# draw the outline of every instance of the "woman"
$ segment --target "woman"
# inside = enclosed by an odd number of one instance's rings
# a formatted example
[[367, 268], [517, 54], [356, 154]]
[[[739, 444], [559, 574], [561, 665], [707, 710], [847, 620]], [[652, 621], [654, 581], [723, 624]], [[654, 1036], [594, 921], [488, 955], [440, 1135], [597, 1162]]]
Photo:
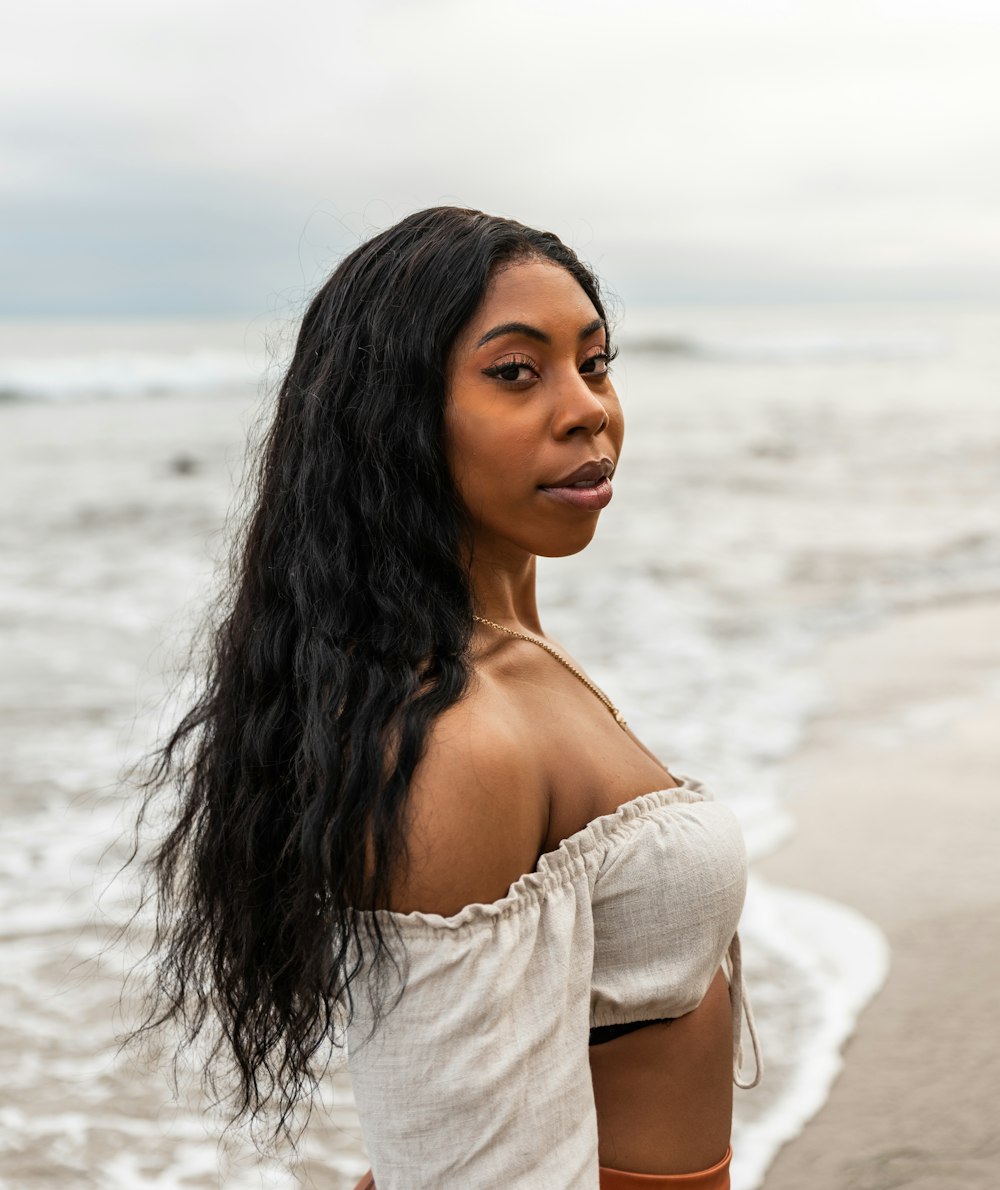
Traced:
[[535, 601], [535, 557], [577, 553], [592, 539], [622, 448], [623, 416], [610, 376], [609, 328], [595, 277], [557, 237], [475, 211], [441, 207], [413, 214], [349, 254], [309, 306], [261, 456], [257, 489], [202, 696], [165, 745], [150, 783], [181, 782], [181, 815], [153, 859], [160, 890], [158, 1002], [150, 1021], [180, 1018], [192, 1039], [213, 1018], [221, 1026], [214, 1057], [231, 1062], [238, 1079], [237, 1116], [276, 1110], [280, 1128], [317, 1085], [333, 1045], [346, 1038], [359, 1112], [378, 1190], [727, 1186], [734, 1068], [738, 1079], [742, 984], [736, 928], [745, 889], [745, 855], [735, 820], [690, 777], [675, 778], [629, 731], [620, 713], [542, 630]]

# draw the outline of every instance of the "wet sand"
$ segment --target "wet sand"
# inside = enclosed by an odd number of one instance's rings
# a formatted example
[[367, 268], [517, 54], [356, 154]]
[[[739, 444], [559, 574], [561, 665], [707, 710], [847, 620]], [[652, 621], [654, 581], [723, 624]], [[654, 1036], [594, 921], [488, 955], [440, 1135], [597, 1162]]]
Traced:
[[902, 1186], [930, 1190], [992, 1190], [999, 1182], [1000, 1142], [995, 1115], [1000, 1096], [997, 1032], [1000, 1008], [1000, 601], [984, 600], [912, 612], [828, 647], [824, 667], [832, 688], [831, 702], [789, 771], [790, 803], [799, 828], [787, 847], [758, 866], [764, 878], [822, 894], [859, 910], [883, 928], [892, 949], [890, 975], [846, 1047], [845, 1067], [827, 1103], [799, 1138], [782, 1150], [765, 1179], [765, 1190], [884, 1190]]

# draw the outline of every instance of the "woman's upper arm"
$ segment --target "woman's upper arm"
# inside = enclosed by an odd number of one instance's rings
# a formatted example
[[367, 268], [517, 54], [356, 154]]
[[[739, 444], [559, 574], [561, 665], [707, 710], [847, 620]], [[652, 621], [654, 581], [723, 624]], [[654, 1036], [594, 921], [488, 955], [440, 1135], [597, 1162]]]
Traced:
[[401, 944], [399, 996], [393, 983], [390, 1009], [376, 1025], [363, 996], [347, 1036], [354, 1093], [378, 1190], [436, 1190], [444, 1186], [598, 1190], [597, 1130], [587, 1050], [593, 940], [589, 882], [569, 868], [548, 883], [543, 897], [535, 886], [521, 888], [502, 909], [493, 908], [521, 875], [534, 869], [548, 832], [548, 801], [544, 767], [523, 743], [532, 736], [500, 709], [488, 714], [462, 703], [438, 719], [411, 788], [406, 827], [410, 864], [393, 886], [392, 909], [407, 914], [389, 945]]
[[410, 787], [406, 823], [407, 863], [394, 880], [391, 908], [400, 913], [419, 911], [450, 916], [468, 904], [493, 902], [503, 897], [515, 880], [535, 867], [546, 834], [548, 819], [548, 794], [541, 768], [525, 743], [525, 734], [503, 714], [492, 714], [477, 700], [457, 704], [437, 721]]

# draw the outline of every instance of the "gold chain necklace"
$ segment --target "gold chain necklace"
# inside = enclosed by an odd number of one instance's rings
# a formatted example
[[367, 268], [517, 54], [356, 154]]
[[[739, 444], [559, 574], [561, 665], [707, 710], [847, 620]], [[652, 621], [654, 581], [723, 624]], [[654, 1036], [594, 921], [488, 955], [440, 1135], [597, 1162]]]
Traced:
[[552, 646], [533, 636], [513, 630], [493, 621], [474, 614], [474, 621], [487, 625], [515, 638], [533, 643], [547, 652], [565, 667], [595, 695], [607, 708], [623, 730], [627, 730], [627, 724], [621, 713], [604, 693], [597, 687], [578, 669], [558, 653]]

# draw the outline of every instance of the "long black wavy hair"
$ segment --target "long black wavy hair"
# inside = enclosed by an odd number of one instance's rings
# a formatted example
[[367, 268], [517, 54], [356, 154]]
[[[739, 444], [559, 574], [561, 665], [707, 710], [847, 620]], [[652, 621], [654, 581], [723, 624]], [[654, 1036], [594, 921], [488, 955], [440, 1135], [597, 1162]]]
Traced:
[[211, 1039], [207, 1077], [211, 1088], [227, 1087], [234, 1120], [277, 1120], [271, 1136], [289, 1132], [297, 1104], [309, 1104], [350, 1016], [360, 943], [375, 944], [376, 965], [389, 954], [377, 921], [355, 911], [386, 907], [393, 878], [407, 860], [402, 818], [411, 779], [434, 718], [462, 697], [468, 682], [473, 609], [468, 574], [468, 524], [445, 459], [444, 427], [448, 354], [500, 266], [532, 257], [553, 261], [575, 277], [602, 317], [605, 313], [595, 275], [555, 235], [474, 210], [440, 206], [410, 215], [347, 255], [309, 305], [252, 475], [250, 501], [230, 563], [230, 581], [210, 630], [195, 702], [147, 763], [143, 816], [157, 791], [175, 790], [178, 805], [146, 858], [156, 900], [155, 967], [141, 1036], [169, 1021], [180, 1027], [182, 1044]]

